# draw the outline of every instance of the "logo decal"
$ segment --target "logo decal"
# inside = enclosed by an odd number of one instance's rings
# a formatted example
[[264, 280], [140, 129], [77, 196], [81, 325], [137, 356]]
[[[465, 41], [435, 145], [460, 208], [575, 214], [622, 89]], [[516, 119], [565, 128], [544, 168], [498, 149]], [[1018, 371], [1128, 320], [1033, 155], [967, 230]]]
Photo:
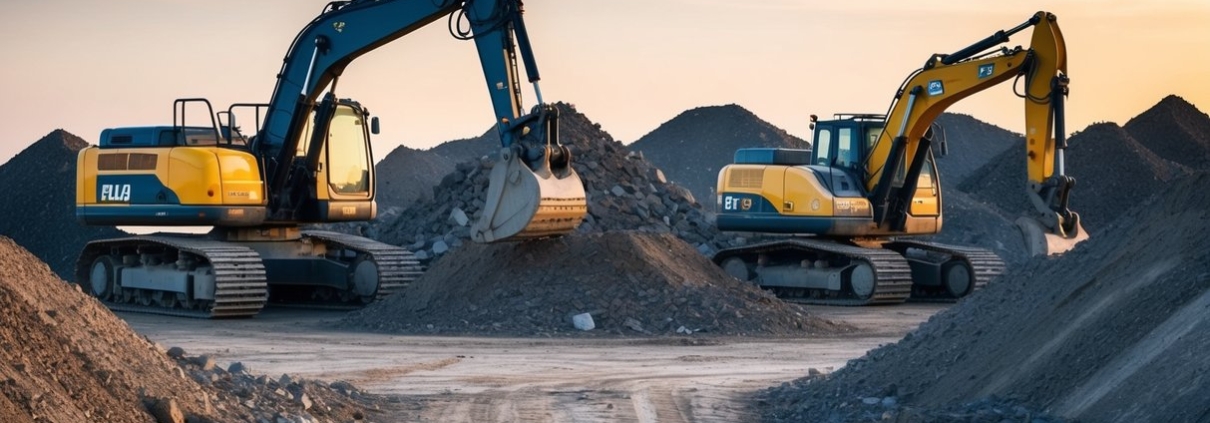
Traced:
[[753, 206], [755, 201], [751, 198], [746, 198], [734, 195], [724, 195], [722, 201], [723, 211], [749, 211]]
[[987, 64], [979, 66], [978, 71], [978, 78], [980, 79], [992, 76], [994, 72], [994, 63], [990, 64]]
[[101, 192], [99, 198], [99, 202], [130, 202], [131, 194], [131, 184], [103, 184], [100, 186]]
[[933, 80], [928, 83], [927, 87], [927, 91], [928, 95], [933, 96], [942, 95], [944, 92], [943, 83], [939, 80]]
[[333, 24], [333, 28], [339, 33], [343, 32], [343, 30], [345, 26], [345, 22], [334, 22]]

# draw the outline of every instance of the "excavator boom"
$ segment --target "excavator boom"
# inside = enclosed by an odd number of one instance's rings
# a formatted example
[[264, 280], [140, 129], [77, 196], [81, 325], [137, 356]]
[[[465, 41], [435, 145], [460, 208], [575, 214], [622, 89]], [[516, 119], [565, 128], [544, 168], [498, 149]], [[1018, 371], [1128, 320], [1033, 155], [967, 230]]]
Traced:
[[[1068, 199], [1075, 180], [1064, 173], [1066, 143], [1063, 105], [1068, 92], [1066, 46], [1054, 14], [1039, 12], [1026, 22], [1006, 31], [999, 31], [987, 38], [949, 55], [934, 55], [905, 81], [886, 119], [886, 126], [864, 162], [868, 172], [865, 182], [872, 204], [875, 222], [901, 231], [931, 141], [927, 133], [935, 119], [951, 105], [973, 94], [1010, 80], [1021, 78], [1024, 92], [1018, 94], [1024, 101], [1027, 168], [1026, 193], [1035, 209], [1034, 215], [1018, 222], [1033, 254], [1055, 254], [1068, 250], [1087, 236], [1080, 225], [1078, 214], [1068, 209]], [[1035, 28], [1029, 49], [1003, 47], [986, 55], [982, 52], [1008, 41], [1010, 36], [1031, 27]], [[903, 184], [896, 183], [896, 177], [902, 177]], [[1044, 246], [1039, 240], [1048, 239]]]
[[[318, 169], [317, 159], [309, 154], [301, 164], [295, 152], [304, 139], [313, 110], [325, 111], [319, 97], [328, 86], [333, 90], [345, 67], [360, 56], [447, 15], [468, 21], [469, 31], [459, 32], [461, 22], [451, 22], [451, 32], [458, 38], [474, 40], [481, 63], [503, 149], [498, 167], [511, 170], [491, 179], [484, 215], [475, 225], [476, 241], [489, 242], [565, 234], [575, 229], [587, 211], [583, 184], [570, 165], [570, 155], [557, 139], [557, 114], [540, 99], [539, 74], [522, 15], [521, 3], [515, 0], [433, 1], [383, 0], [358, 0], [329, 3], [328, 9], [297, 34], [284, 60], [255, 148], [266, 170], [270, 220], [292, 221], [298, 213], [297, 191], [312, 189], [305, 180]], [[528, 115], [523, 111], [517, 61], [518, 49], [540, 104]], [[317, 152], [320, 138], [314, 137], [306, 151]], [[315, 119], [318, 128], [323, 126], [323, 119]]]

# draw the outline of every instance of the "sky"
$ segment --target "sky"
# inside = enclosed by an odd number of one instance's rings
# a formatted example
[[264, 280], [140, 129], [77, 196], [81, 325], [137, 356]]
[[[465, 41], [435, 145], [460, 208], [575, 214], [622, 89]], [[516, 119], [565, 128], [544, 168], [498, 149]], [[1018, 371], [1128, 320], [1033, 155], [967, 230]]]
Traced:
[[[1066, 38], [1071, 79], [1067, 128], [1070, 133], [1100, 121], [1124, 122], [1173, 93], [1207, 112], [1210, 103], [1210, 0], [1069, 0], [993, 2], [962, 0], [852, 0], [829, 2], [791, 0], [527, 0], [525, 17], [541, 74], [544, 100], [570, 102], [619, 140], [629, 144], [687, 109], [735, 103], [796, 136], [808, 138], [807, 115], [885, 111], [901, 81], [934, 53], [949, 53], [1025, 21], [1039, 9], [1055, 13]], [[224, 109], [232, 102], [267, 102], [290, 41], [327, 3], [313, 0], [17, 0], [7, 2], [0, 18], [0, 81], [7, 101], [0, 102], [0, 163], [58, 127], [94, 143], [105, 127], [171, 124], [174, 98], [206, 97]], [[449, 140], [480, 135], [492, 125], [492, 109], [472, 42], [453, 40], [443, 19], [355, 60], [340, 81], [338, 96], [356, 98], [382, 120], [382, 131], [373, 144], [378, 159], [400, 144], [421, 150]], [[971, 97], [949, 108], [1016, 132], [1023, 131], [1022, 105], [1007, 82]], [[1028, 30], [1012, 38], [1008, 46], [1028, 45]], [[534, 104], [533, 92], [525, 91], [527, 106]]]

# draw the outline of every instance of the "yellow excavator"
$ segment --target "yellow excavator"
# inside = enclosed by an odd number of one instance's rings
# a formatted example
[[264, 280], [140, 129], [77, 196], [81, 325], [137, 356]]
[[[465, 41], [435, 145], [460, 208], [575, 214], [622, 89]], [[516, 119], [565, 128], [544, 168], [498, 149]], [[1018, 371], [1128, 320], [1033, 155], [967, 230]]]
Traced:
[[[990, 250], [906, 239], [910, 236], [936, 234], [942, 227], [942, 187], [932, 150], [934, 120], [949, 106], [970, 95], [1006, 81], [1014, 81], [1014, 92], [1025, 101], [1025, 143], [1028, 172], [1024, 191], [1036, 210], [1033, 215], [1017, 219], [1031, 254], [1058, 254], [1088, 236], [1067, 204], [1075, 180], [1065, 174], [1064, 100], [1068, 93], [1066, 47], [1054, 14], [1040, 11], [1023, 24], [996, 33], [952, 54], [934, 54], [903, 82], [887, 114], [842, 114], [823, 122], [812, 116], [813, 149], [740, 149], [733, 163], [720, 170], [717, 189], [718, 212], [716, 224], [720, 230], [793, 235], [772, 241], [721, 250], [712, 259], [730, 274], [773, 291], [783, 298], [798, 302], [831, 305], [895, 304], [910, 299], [951, 301], [969, 294], [1005, 270], [1003, 261]], [[1034, 28], [1030, 48], [999, 46], [1026, 28]]]
[[[165, 226], [214, 226], [206, 235], [156, 234], [90, 242], [81, 252], [76, 267], [76, 283], [114, 309], [198, 317], [235, 317], [255, 315], [269, 300], [329, 308], [355, 308], [400, 290], [421, 273], [410, 251], [358, 236], [301, 229], [303, 224], [370, 220], [376, 215], [374, 161], [369, 138], [379, 130], [378, 120], [357, 102], [334, 95], [341, 73], [355, 58], [446, 16], [452, 36], [475, 41], [503, 146], [491, 174], [483, 216], [471, 227], [474, 241], [497, 242], [565, 234], [574, 230], [587, 212], [583, 183], [571, 166], [570, 152], [558, 142], [558, 110], [542, 101], [537, 68], [524, 24], [520, 0], [333, 0], [298, 34], [290, 46], [269, 103], [238, 103], [217, 114], [205, 98], [176, 99], [172, 125], [104, 129], [97, 146], [80, 151], [77, 164], [76, 211], [79, 221], [92, 225]], [[518, 49], [539, 103], [528, 113], [523, 113], [517, 58]], [[256, 132], [247, 137], [235, 122], [256, 121]]]

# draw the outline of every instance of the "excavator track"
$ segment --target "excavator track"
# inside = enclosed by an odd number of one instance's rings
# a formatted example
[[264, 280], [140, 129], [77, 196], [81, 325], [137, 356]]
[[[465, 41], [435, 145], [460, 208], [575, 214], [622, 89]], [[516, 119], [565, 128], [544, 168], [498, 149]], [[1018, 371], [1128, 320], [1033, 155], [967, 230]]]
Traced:
[[750, 245], [722, 250], [716, 253], [713, 258], [716, 263], [721, 265], [723, 261], [730, 257], [789, 251], [794, 250], [843, 256], [853, 260], [861, 261], [873, 268], [875, 279], [874, 292], [867, 298], [859, 298], [847, 293], [840, 295], [836, 292], [817, 289], [804, 289], [807, 295], [787, 295], [788, 290], [777, 289], [773, 291], [784, 301], [807, 304], [842, 306], [858, 306], [901, 303], [908, 299], [911, 293], [911, 273], [909, 264], [904, 258], [892, 251], [866, 248], [817, 239], [797, 238]]
[[[378, 272], [378, 286], [374, 301], [380, 301], [391, 295], [404, 289], [423, 274], [423, 269], [413, 253], [404, 248], [357, 236], [334, 232], [306, 230], [302, 232], [303, 237], [316, 239], [328, 244], [329, 248], [334, 247], [351, 250], [366, 256], [376, 265]], [[327, 305], [315, 305], [299, 304], [312, 308], [337, 309], [355, 309], [361, 306]]]
[[215, 285], [213, 302], [198, 303], [195, 308], [183, 308], [179, 301], [174, 308], [117, 301], [118, 295], [114, 295], [101, 301], [112, 310], [200, 318], [233, 318], [253, 316], [261, 310], [268, 298], [268, 289], [263, 265], [258, 253], [246, 247], [205, 239], [188, 237], [154, 236], [140, 236], [127, 238], [93, 241], [88, 244], [79, 258], [76, 267], [77, 283], [90, 290], [92, 285], [85, 285], [93, 263], [99, 257], [121, 249], [136, 249], [153, 245], [175, 249], [204, 258], [213, 269]]
[[[914, 248], [934, 253], [952, 256], [952, 260], [962, 260], [973, 271], [974, 279], [974, 285], [970, 292], [981, 289], [997, 277], [1005, 273], [1006, 265], [1002, 259], [992, 251], [976, 247], [962, 246], [915, 240], [896, 240], [885, 244], [886, 248], [897, 251], [902, 254], [909, 248]], [[942, 289], [923, 287], [918, 284], [913, 287], [912, 297], [908, 301], [917, 302], [956, 302], [959, 298]]]

